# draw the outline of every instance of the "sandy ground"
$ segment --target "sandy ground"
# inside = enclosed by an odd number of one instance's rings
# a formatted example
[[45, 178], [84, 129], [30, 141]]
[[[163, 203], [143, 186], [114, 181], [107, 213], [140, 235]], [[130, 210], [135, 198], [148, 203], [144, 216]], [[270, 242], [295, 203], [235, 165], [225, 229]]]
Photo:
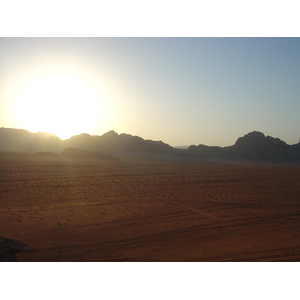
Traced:
[[171, 163], [136, 161], [131, 160], [109, 161], [36, 157], [32, 156], [0, 154], [0, 192], [1, 236], [16, 239], [27, 244], [30, 250], [18, 254], [19, 261], [278, 261], [300, 261], [300, 167], [232, 163], [184, 162]]

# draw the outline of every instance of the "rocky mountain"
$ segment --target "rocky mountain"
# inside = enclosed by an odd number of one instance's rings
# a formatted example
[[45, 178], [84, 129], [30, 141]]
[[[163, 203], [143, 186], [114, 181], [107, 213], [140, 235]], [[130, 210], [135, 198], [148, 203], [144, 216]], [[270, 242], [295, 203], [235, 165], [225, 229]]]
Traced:
[[122, 133], [122, 134], [118, 135], [115, 131], [111, 131], [101, 136], [94, 136], [94, 138], [99, 144], [108, 148], [116, 152], [136, 152], [159, 153], [167, 153], [174, 152], [174, 148], [160, 141], [145, 140], [140, 137]]
[[300, 161], [300, 143], [293, 145], [289, 145], [280, 139], [267, 136], [260, 132], [256, 131], [251, 132], [242, 137], [238, 138], [235, 144], [228, 147], [224, 147], [200, 145], [196, 146], [192, 145], [185, 149], [176, 149], [161, 141], [146, 140], [140, 137], [127, 134], [119, 134], [113, 131], [110, 131], [100, 136], [96, 135], [92, 136], [85, 133], [74, 136], [66, 140], [62, 140], [55, 136], [45, 133], [31, 133], [25, 130], [19, 129], [0, 128], [0, 151], [9, 151], [33, 153], [42, 152], [51, 152], [59, 154], [63, 152], [65, 148], [76, 148], [94, 153], [99, 153], [115, 157], [140, 157], [151, 156], [156, 159], [158, 154], [162, 156], [190, 157], [214, 159], [248, 160], [253, 161]]
[[59, 153], [63, 152], [65, 148], [77, 148], [88, 151], [111, 155], [119, 155], [123, 153], [171, 153], [175, 151], [174, 148], [160, 141], [145, 140], [140, 137], [127, 134], [120, 134], [120, 135], [113, 131], [108, 132], [100, 136], [94, 136], [84, 133], [73, 136], [66, 140], [62, 140], [55, 136], [51, 135], [44, 135], [41, 133], [31, 133], [25, 130], [1, 128], [0, 133], [0, 151], [9, 151], [33, 153], [42, 152], [50, 152]]
[[203, 145], [194, 146], [194, 144], [187, 149], [189, 153], [194, 156], [206, 158], [223, 158], [232, 159], [264, 161], [300, 161], [300, 143], [295, 145], [289, 145], [277, 138], [266, 136], [262, 133], [257, 131], [253, 131], [238, 139], [234, 145], [227, 147], [211, 147]]
[[280, 139], [267, 136], [260, 132], [254, 131], [237, 140], [234, 146], [231, 147], [231, 149], [237, 152], [242, 156], [250, 159], [275, 160], [288, 159], [293, 157], [290, 157], [289, 145], [288, 145]]

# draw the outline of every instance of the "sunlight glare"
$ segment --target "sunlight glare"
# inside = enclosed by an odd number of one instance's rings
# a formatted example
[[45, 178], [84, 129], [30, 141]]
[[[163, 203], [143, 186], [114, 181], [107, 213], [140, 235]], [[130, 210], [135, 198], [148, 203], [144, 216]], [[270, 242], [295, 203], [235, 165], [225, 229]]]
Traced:
[[26, 128], [30, 131], [44, 131], [54, 134], [63, 139], [69, 138], [73, 135], [91, 131], [99, 119], [104, 119], [104, 107], [100, 107], [100, 102], [104, 99], [99, 99], [100, 95], [94, 89], [81, 79], [67, 74], [48, 74], [37, 78], [27, 85], [21, 93], [18, 102], [19, 118], [21, 118]]

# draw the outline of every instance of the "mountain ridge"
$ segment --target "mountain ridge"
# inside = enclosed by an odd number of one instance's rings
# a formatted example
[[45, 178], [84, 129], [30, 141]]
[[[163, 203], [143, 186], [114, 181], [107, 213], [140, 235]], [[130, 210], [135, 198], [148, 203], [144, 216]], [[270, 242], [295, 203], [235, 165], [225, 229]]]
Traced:
[[191, 145], [186, 149], [180, 149], [171, 146], [161, 141], [146, 140], [138, 136], [123, 133], [119, 134], [112, 130], [107, 132], [102, 135], [92, 135], [84, 133], [70, 137], [69, 139], [63, 140], [52, 134], [42, 132], [32, 133], [24, 129], [4, 128], [0, 128], [0, 151], [10, 151], [31, 153], [44, 152], [62, 153], [67, 148], [76, 148], [102, 154], [116, 156], [125, 156], [129, 154], [132, 156], [140, 154], [158, 154], [205, 159], [225, 159], [259, 161], [300, 161], [300, 143], [292, 145], [287, 144], [278, 138], [274, 138], [270, 136], [266, 136], [262, 133], [258, 131], [253, 131], [237, 139], [234, 145], [225, 147], [200, 145]]
[[188, 149], [189, 152], [194, 155], [205, 158], [213, 158], [220, 157], [218, 158], [236, 159], [264, 161], [300, 161], [300, 143], [292, 145], [287, 144], [278, 138], [274, 138], [270, 136], [266, 136], [262, 133], [258, 131], [253, 131], [241, 137], [238, 138], [234, 145], [225, 147], [198, 145], [199, 146], [191, 145]]

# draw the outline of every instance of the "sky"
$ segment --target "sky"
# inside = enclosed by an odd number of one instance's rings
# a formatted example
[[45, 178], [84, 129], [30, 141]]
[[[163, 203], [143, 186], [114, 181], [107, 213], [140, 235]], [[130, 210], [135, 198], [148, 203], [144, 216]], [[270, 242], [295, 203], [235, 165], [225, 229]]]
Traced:
[[228, 146], [234, 144], [237, 138], [255, 130], [260, 131], [267, 135], [280, 138], [289, 144], [297, 144], [300, 138], [300, 83], [300, 38], [250, 38], [227, 37], [217, 38], [196, 37], [144, 38], [5, 38], [0, 38], [0, 127], [21, 128], [34, 132], [45, 131], [55, 134], [62, 138], [85, 132], [94, 135], [101, 135], [110, 130], [139, 136], [145, 139], [160, 140], [173, 146], [183, 146], [203, 144], [213, 146]]

